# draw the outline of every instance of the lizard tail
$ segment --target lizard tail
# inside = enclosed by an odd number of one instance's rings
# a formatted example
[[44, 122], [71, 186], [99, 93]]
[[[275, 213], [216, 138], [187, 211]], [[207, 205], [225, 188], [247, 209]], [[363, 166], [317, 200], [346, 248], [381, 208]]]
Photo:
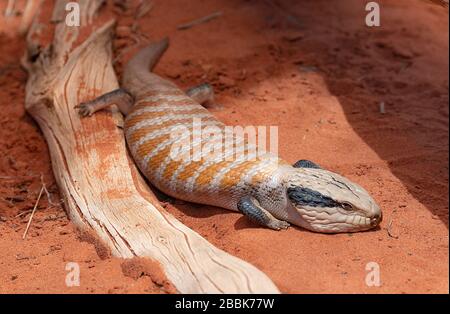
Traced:
[[125, 86], [129, 86], [138, 85], [144, 81], [148, 83], [157, 83], [160, 79], [153, 74], [151, 72], [169, 46], [169, 40], [167, 37], [159, 41], [152, 43], [143, 49], [134, 56], [128, 63], [125, 68], [123, 78], [123, 82]]
[[169, 38], [167, 37], [160, 41], [152, 43], [145, 48], [140, 51], [130, 60], [125, 70], [126, 71], [131, 71], [135, 73], [144, 70], [152, 71], [162, 56], [169, 46]]

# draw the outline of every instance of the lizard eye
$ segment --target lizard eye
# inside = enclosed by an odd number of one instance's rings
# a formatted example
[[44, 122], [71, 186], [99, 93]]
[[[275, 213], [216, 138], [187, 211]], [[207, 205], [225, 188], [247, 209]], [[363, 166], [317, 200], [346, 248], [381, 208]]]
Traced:
[[349, 203], [342, 203], [341, 206], [344, 210], [348, 211], [352, 211], [353, 210], [353, 206]]

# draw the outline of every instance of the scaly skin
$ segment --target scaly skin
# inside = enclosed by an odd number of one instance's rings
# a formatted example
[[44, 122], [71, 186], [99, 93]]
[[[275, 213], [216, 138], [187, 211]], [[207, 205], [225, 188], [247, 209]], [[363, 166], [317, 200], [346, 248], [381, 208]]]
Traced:
[[[172, 83], [150, 72], [169, 45], [167, 39], [143, 49], [131, 60], [125, 70], [121, 89], [107, 94], [95, 100], [78, 105], [81, 116], [87, 116], [112, 104], [117, 104], [126, 117], [124, 127], [127, 143], [131, 153], [140, 170], [153, 185], [170, 196], [187, 201], [216, 206], [244, 213], [252, 220], [275, 230], [286, 229], [290, 223], [310, 230], [324, 233], [351, 232], [367, 230], [377, 226], [381, 220], [381, 211], [375, 202], [363, 188], [337, 174], [327, 171], [308, 161], [302, 161], [293, 166], [279, 158], [268, 153], [256, 155], [256, 147], [234, 134], [234, 142], [223, 144], [224, 155], [203, 157], [196, 160], [192, 158], [179, 158], [181, 154], [173, 155], [174, 147], [181, 147], [192, 134], [194, 119], [201, 119], [201, 127], [213, 126], [224, 135], [225, 125], [220, 122], [200, 104], [213, 99], [206, 85], [188, 91], [189, 96]], [[180, 150], [192, 157], [195, 151], [206, 144], [222, 143], [222, 137], [212, 136], [205, 138], [197, 137], [185, 151]], [[237, 157], [231, 155], [238, 147], [245, 153]], [[179, 132], [180, 128], [184, 128], [185, 132]]]

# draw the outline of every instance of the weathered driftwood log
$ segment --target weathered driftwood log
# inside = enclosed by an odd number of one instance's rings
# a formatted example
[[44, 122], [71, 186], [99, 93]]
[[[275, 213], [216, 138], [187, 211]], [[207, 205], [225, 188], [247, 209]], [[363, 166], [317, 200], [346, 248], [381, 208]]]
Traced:
[[[277, 289], [268, 277], [250, 264], [230, 255], [214, 246], [178, 221], [163, 209], [142, 178], [127, 152], [123, 134], [119, 126], [122, 118], [118, 112], [105, 112], [81, 121], [73, 107], [81, 102], [117, 88], [118, 84], [112, 65], [111, 42], [114, 22], [100, 24], [103, 18], [95, 16], [104, 0], [80, 0], [82, 27], [70, 27], [65, 24], [65, 1], [56, 1], [52, 18], [41, 11], [34, 21], [27, 36], [28, 50], [23, 62], [29, 73], [29, 78], [26, 89], [26, 109], [38, 123], [49, 145], [54, 173], [71, 220], [80, 228], [93, 231], [110, 248], [115, 256], [129, 258], [136, 256], [152, 258], [161, 264], [168, 278], [181, 293], [278, 293]], [[48, 46], [44, 41], [55, 27], [52, 41]], [[50, 18], [55, 26], [51, 26]]]

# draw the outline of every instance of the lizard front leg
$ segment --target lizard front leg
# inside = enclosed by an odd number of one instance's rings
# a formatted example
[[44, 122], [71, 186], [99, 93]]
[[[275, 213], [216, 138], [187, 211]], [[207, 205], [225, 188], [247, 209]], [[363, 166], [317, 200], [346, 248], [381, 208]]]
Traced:
[[241, 198], [237, 205], [238, 210], [245, 215], [251, 220], [259, 224], [270, 228], [276, 230], [287, 229], [290, 225], [288, 222], [280, 220], [276, 218], [269, 212], [265, 209], [261, 207], [258, 201], [254, 198], [250, 196], [246, 196]]
[[113, 91], [107, 93], [91, 101], [81, 103], [75, 107], [78, 111], [80, 115], [84, 117], [93, 115], [96, 112], [100, 110], [108, 107], [114, 104], [117, 105], [122, 114], [126, 116], [132, 107], [134, 103], [134, 98], [125, 90], [120, 88]]

